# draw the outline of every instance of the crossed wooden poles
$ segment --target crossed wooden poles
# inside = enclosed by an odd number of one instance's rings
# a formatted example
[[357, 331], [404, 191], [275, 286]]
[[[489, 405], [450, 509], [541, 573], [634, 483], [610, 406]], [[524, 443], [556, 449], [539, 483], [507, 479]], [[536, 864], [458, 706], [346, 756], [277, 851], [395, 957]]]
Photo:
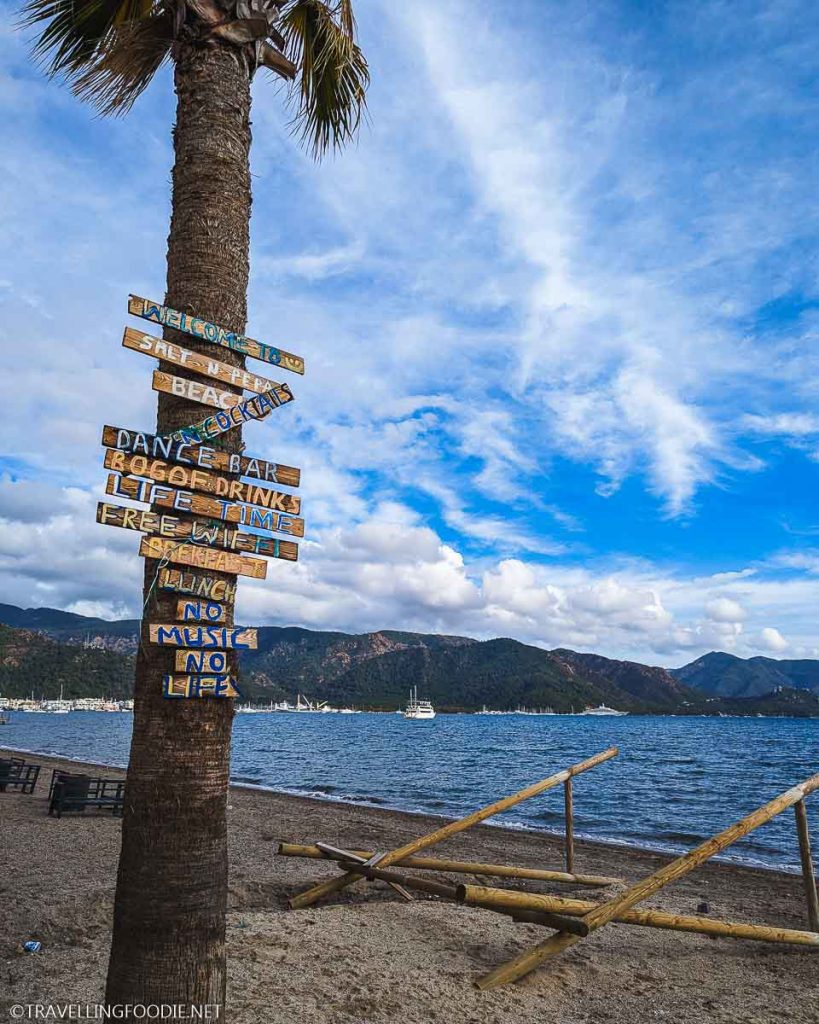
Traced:
[[[336, 860], [345, 870], [340, 876], [315, 886], [289, 900], [292, 908], [304, 907], [363, 878], [383, 880], [399, 890], [404, 898], [411, 898], [404, 886], [512, 916], [514, 920], [536, 923], [554, 929], [554, 935], [487, 974], [475, 983], [484, 990], [512, 982], [610, 922], [616, 922], [728, 937], [819, 947], [819, 907], [805, 804], [806, 797], [819, 788], [819, 773], [790, 789], [731, 826], [603, 904], [473, 885], [448, 885], [386, 869], [393, 866], [533, 879], [595, 886], [612, 884], [619, 879], [573, 874], [571, 822], [571, 778], [614, 757], [619, 751], [611, 748], [386, 854], [341, 850], [323, 843], [310, 847], [281, 844], [279, 854]], [[796, 822], [810, 931], [805, 931], [677, 915], [653, 909], [643, 911], [632, 909], [670, 883], [685, 875], [791, 806], [795, 808]], [[416, 857], [417, 853], [558, 784], [564, 783], [567, 818], [566, 854], [567, 872], [562, 872]]]

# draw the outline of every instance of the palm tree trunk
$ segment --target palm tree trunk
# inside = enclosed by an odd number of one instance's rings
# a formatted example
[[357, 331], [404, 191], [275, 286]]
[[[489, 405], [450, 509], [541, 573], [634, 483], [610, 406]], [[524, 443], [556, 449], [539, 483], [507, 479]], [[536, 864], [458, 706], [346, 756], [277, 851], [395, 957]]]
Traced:
[[[134, 719], [106, 995], [107, 1004], [149, 1003], [218, 1004], [222, 1020], [226, 984], [225, 923], [227, 895], [227, 831], [226, 812], [233, 705], [229, 699], [166, 700], [162, 695], [162, 676], [173, 671], [173, 650], [148, 644], [148, 623], [174, 622], [176, 599], [151, 589], [159, 563], [146, 559], [142, 640], [136, 664]], [[175, 68], [177, 103], [171, 225], [168, 247], [166, 304], [176, 309], [193, 312], [237, 331], [245, 331], [249, 254], [250, 180], [249, 172], [251, 71], [244, 53], [229, 47], [198, 48], [182, 45]], [[158, 400], [157, 434], [201, 420], [209, 411], [203, 406], [161, 393]], [[189, 347], [214, 354], [213, 346], [166, 329], [165, 336]], [[241, 448], [241, 429], [223, 435], [223, 445], [234, 452]], [[218, 359], [243, 366], [242, 356], [220, 347]], [[180, 368], [160, 366], [180, 376]]]

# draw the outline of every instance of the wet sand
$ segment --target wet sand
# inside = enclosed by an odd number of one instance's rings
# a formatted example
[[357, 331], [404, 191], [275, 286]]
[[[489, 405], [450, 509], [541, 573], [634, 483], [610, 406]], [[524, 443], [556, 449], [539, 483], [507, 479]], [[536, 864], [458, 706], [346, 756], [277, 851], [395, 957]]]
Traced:
[[[384, 1024], [471, 1024], [703, 1022], [730, 1024], [819, 1023], [819, 950], [615, 925], [606, 927], [512, 986], [482, 994], [473, 985], [475, 978], [546, 937], [545, 929], [421, 895], [408, 905], [381, 883], [362, 884], [320, 905], [299, 912], [287, 909], [286, 897], [336, 872], [329, 864], [274, 856], [279, 841], [309, 843], [320, 840], [349, 848], [389, 849], [441, 825], [440, 819], [232, 787], [229, 801], [230, 865], [228, 1019], [235, 1024]], [[44, 765], [35, 794], [0, 793], [0, 848], [3, 864], [0, 898], [0, 1010], [13, 1003], [98, 1002], [103, 995], [121, 821], [96, 812], [49, 819], [46, 800], [52, 767], [78, 764], [29, 754], [27, 759]], [[704, 900], [712, 917], [806, 929], [805, 903], [800, 877], [712, 863], [686, 877], [644, 904], [691, 916]], [[561, 869], [561, 843], [537, 834], [480, 825], [432, 850], [429, 855]], [[578, 842], [575, 870], [635, 881], [665, 864], [670, 858], [625, 848]], [[545, 883], [424, 873], [448, 884], [457, 880], [592, 899], [614, 894], [620, 887], [597, 890]], [[19, 950], [27, 939], [40, 939], [43, 951], [29, 956]], [[121, 777], [122, 771], [105, 768], [106, 777]]]

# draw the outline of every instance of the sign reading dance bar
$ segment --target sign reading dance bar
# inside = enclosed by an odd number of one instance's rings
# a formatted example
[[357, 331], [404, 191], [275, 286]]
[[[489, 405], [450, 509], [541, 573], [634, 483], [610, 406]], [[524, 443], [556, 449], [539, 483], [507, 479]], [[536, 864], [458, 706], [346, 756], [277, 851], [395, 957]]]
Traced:
[[204, 445], [190, 445], [149, 434], [111, 426], [104, 426], [101, 443], [105, 447], [202, 468], [225, 472], [292, 487], [298, 487], [300, 483], [300, 469], [224, 451]]
[[[122, 340], [123, 347], [159, 361], [152, 375], [153, 389], [171, 397], [158, 402], [158, 419], [168, 433], [154, 434], [106, 425], [102, 432], [107, 494], [149, 505], [148, 509], [99, 501], [96, 512], [97, 523], [133, 531], [140, 535], [139, 555], [154, 562], [147, 566], [142, 622], [151, 643], [168, 649], [156, 684], [167, 699], [242, 697], [235, 675], [239, 662], [227, 652], [257, 648], [257, 630], [233, 626], [237, 576], [265, 579], [269, 568], [265, 558], [298, 560], [298, 544], [268, 534], [304, 535], [300, 497], [269, 486], [299, 487], [300, 469], [245, 455], [237, 434], [244, 424], [263, 419], [295, 398], [288, 385], [248, 369], [234, 353], [303, 375], [303, 358], [228, 329], [205, 318], [132, 295], [128, 299], [129, 313], [166, 328], [163, 338], [126, 326]], [[214, 407], [214, 412], [189, 426], [175, 427], [194, 415], [192, 402]], [[176, 342], [175, 330], [192, 336], [188, 346]], [[138, 695], [134, 711], [143, 714], [142, 698]]]
[[178, 311], [135, 295], [130, 295], [128, 302], [129, 313], [155, 323], [181, 331], [195, 337], [258, 359], [287, 369], [299, 374], [304, 374], [304, 361], [301, 357], [228, 330], [202, 318]]

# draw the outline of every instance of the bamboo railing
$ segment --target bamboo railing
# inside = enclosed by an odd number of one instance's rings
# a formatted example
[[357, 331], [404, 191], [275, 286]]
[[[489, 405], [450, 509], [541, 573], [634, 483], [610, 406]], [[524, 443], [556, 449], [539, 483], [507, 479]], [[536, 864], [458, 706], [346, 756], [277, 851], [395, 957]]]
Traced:
[[[559, 871], [475, 862], [448, 860], [429, 857], [410, 856], [392, 864], [399, 867], [436, 871], [442, 873], [454, 873], [535, 880], [592, 887], [607, 887], [623, 880], [614, 877], [568, 873]], [[311, 859], [334, 859], [317, 845], [304, 845], [280, 843], [277, 851], [277, 855]], [[348, 852], [365, 861], [374, 856], [374, 851], [354, 850]]]
[[[725, 830], [636, 884], [606, 903], [596, 906], [582, 917], [591, 932], [601, 928], [672, 882], [684, 876], [738, 840], [790, 807], [798, 804], [819, 787], [819, 773], [780, 795]], [[545, 961], [580, 941], [580, 936], [566, 932], [558, 932], [538, 945], [494, 969], [476, 983], [480, 989], [489, 989], [517, 980]], [[809, 863], [810, 873], [813, 877], [813, 867]]]
[[[599, 753], [524, 789], [478, 810], [463, 818], [448, 824], [387, 853], [379, 859], [379, 867], [383, 869], [438, 843], [528, 799], [546, 791], [618, 755], [618, 749], [613, 747]], [[314, 904], [317, 900], [336, 892], [364, 877], [357, 871], [348, 870], [344, 874], [314, 886], [290, 899], [289, 903], [292, 909], [300, 909]]]

